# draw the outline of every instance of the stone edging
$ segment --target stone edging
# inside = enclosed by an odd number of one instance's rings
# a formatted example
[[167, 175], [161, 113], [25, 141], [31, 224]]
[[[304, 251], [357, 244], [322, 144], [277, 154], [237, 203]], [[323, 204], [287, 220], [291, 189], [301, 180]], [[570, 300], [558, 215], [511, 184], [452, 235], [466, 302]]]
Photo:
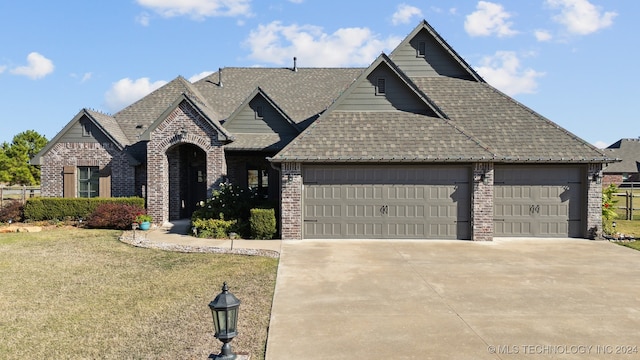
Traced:
[[152, 242], [143, 237], [138, 237], [134, 239], [132, 231], [124, 231], [119, 239], [120, 241], [137, 247], [158, 249], [177, 252], [190, 253], [207, 253], [230, 254], [242, 255], [259, 256], [274, 258], [279, 258], [279, 254], [277, 251], [260, 249], [251, 249], [239, 248], [233, 249], [209, 246], [197, 246], [179, 245], [167, 243], [160, 243]]

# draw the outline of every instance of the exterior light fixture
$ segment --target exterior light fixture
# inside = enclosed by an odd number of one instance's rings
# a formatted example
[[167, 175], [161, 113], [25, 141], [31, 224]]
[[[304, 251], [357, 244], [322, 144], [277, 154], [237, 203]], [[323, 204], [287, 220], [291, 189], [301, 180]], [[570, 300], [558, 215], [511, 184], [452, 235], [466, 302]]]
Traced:
[[215, 337], [223, 343], [220, 354], [212, 358], [219, 360], [229, 360], [236, 359], [237, 355], [232, 352], [230, 344], [233, 338], [237, 336], [237, 321], [240, 302], [232, 293], [229, 293], [227, 284], [224, 281], [221, 293], [216, 296], [214, 300], [209, 303], [212, 314], [215, 331]]

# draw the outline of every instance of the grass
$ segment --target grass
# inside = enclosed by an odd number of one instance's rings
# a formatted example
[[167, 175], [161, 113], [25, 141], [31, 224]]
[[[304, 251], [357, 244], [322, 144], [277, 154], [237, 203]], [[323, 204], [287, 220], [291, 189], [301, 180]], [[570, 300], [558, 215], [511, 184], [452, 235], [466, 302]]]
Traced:
[[3, 359], [45, 358], [168, 359], [204, 359], [220, 350], [221, 343], [215, 339], [210, 310], [207, 305], [220, 291], [223, 281], [228, 283], [231, 291], [242, 301], [238, 323], [239, 335], [231, 342], [235, 352], [251, 354], [251, 359], [263, 359], [277, 267], [277, 259], [236, 255], [178, 253], [149, 249], [136, 248], [118, 241], [119, 231], [66, 228], [34, 233], [0, 234], [0, 354]]

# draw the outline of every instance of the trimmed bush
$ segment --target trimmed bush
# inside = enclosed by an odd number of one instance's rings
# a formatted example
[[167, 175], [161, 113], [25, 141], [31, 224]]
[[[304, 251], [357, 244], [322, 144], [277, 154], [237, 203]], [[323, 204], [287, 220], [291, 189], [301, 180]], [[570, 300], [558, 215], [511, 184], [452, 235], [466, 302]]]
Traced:
[[87, 226], [92, 228], [115, 229], [121, 230], [130, 229], [132, 224], [139, 215], [146, 213], [145, 209], [141, 207], [133, 205], [117, 203], [104, 203], [99, 205], [96, 209], [88, 218], [86, 222]]
[[0, 223], [8, 223], [10, 220], [14, 222], [19, 222], [23, 220], [23, 213], [24, 207], [20, 201], [11, 201], [6, 205], [0, 208]]
[[112, 203], [135, 206], [144, 208], [144, 199], [138, 197], [118, 198], [52, 198], [39, 197], [28, 199], [24, 207], [24, 217], [32, 221], [53, 220], [62, 220], [70, 218], [74, 219], [81, 218], [86, 218], [94, 212], [99, 205], [107, 203]]
[[209, 219], [196, 219], [191, 222], [196, 231], [196, 236], [202, 238], [214, 238], [218, 239], [223, 238], [228, 238], [229, 234], [237, 223], [237, 220]]
[[276, 233], [276, 222], [275, 213], [274, 209], [263, 209], [255, 208], [250, 210], [250, 225], [252, 238], [257, 239], [272, 239]]

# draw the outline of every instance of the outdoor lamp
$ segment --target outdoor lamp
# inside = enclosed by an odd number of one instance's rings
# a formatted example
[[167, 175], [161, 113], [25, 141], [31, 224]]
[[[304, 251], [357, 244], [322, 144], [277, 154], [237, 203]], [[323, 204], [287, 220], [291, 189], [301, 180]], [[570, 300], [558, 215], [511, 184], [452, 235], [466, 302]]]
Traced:
[[212, 313], [215, 330], [215, 337], [223, 343], [220, 354], [214, 359], [225, 360], [236, 359], [236, 355], [231, 351], [231, 347], [229, 343], [233, 338], [237, 336], [237, 325], [238, 311], [240, 304], [240, 300], [235, 297], [232, 293], [229, 293], [226, 282], [224, 282], [221, 293], [216, 296], [214, 300], [208, 303]]

